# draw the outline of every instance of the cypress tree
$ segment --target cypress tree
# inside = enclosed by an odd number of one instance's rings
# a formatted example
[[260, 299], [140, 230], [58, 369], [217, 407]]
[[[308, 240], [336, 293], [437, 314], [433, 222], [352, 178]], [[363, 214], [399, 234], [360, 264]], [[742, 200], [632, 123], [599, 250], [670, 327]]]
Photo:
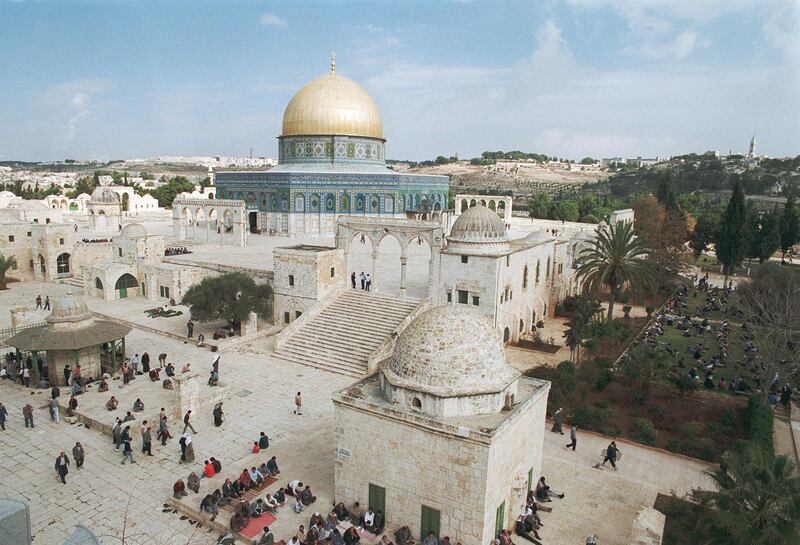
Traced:
[[795, 198], [791, 186], [787, 190], [787, 200], [780, 223], [780, 247], [782, 254], [782, 263], [784, 262], [787, 251], [796, 243], [800, 240], [800, 222], [798, 218], [797, 210], [795, 204]]
[[723, 215], [716, 238], [716, 249], [717, 257], [722, 266], [726, 281], [745, 256], [748, 248], [747, 218], [744, 194], [741, 187], [741, 182], [736, 180], [731, 197]]

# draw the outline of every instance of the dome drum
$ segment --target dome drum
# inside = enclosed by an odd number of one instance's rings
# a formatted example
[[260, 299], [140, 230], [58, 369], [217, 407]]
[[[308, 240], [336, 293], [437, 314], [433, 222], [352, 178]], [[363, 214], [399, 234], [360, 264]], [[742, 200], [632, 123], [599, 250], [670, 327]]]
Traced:
[[108, 187], [100, 186], [93, 191], [90, 197], [90, 203], [115, 204], [120, 204], [120, 199], [116, 192], [109, 188]]

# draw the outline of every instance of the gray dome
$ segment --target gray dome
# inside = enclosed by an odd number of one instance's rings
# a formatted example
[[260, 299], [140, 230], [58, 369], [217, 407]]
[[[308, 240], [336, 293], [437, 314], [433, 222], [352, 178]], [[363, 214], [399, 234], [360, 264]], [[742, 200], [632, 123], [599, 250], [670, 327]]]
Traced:
[[450, 397], [499, 392], [519, 377], [519, 373], [507, 364], [500, 337], [487, 317], [465, 305], [443, 305], [429, 309], [418, 316], [398, 337], [392, 356], [382, 370], [386, 379], [393, 385], [442, 397]]
[[83, 301], [75, 298], [70, 294], [66, 294], [53, 300], [51, 313], [46, 320], [49, 322], [73, 322], [85, 320], [91, 318], [91, 314]]
[[148, 235], [147, 231], [142, 225], [137, 223], [133, 223], [128, 225], [123, 228], [121, 232], [121, 236], [125, 238], [138, 238], [147, 237]]
[[489, 242], [494, 243], [507, 241], [508, 237], [504, 223], [497, 213], [480, 204], [468, 209], [457, 218], [452, 227], [448, 240], [459, 242]]
[[116, 192], [107, 187], [100, 186], [96, 188], [92, 193], [90, 198], [92, 202], [101, 203], [115, 204], [120, 202], [119, 198]]

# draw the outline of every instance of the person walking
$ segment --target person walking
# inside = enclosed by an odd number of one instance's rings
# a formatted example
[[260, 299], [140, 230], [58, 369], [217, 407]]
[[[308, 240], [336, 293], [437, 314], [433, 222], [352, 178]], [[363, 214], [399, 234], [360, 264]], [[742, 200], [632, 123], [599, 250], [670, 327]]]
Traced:
[[50, 310], [50, 304], [49, 295], [45, 297], [44, 308], [44, 310]]
[[354, 271], [351, 274], [351, 285], [354, 290], [356, 287], [356, 275]]
[[142, 428], [142, 453], [149, 456], [153, 456], [151, 450], [152, 443], [151, 430], [149, 425], [147, 425], [147, 421], [144, 421]]
[[563, 409], [559, 407], [554, 414], [554, 422], [551, 431], [559, 433], [563, 435], [564, 433], [562, 430], [563, 413]]
[[51, 398], [53, 399], [57, 399], [60, 395], [60, 390], [57, 385], [54, 385], [51, 390]]
[[6, 418], [8, 414], [7, 410], [4, 405], [0, 402], [0, 430], [5, 431], [5, 426]]
[[112, 429], [112, 440], [116, 450], [118, 450], [122, 442], [122, 433], [121, 420], [117, 417], [114, 422]]
[[69, 364], [66, 364], [64, 368], [63, 367], [63, 372], [65, 383], [65, 385], [69, 385], [70, 383], [71, 370]]
[[148, 374], [150, 370], [150, 357], [148, 352], [144, 352], [141, 357], [142, 373], [144, 374]]
[[41, 295], [37, 295], [35, 302], [36, 302], [36, 309], [41, 309], [42, 307], [42, 299]]
[[161, 416], [159, 423], [159, 429], [158, 436], [161, 440], [162, 446], [166, 445], [167, 440], [171, 437], [168, 427], [167, 420], [167, 416]]
[[130, 443], [130, 439], [128, 436], [123, 442], [123, 458], [120, 464], [124, 465], [128, 459], [132, 463], [136, 463], [132, 455], [132, 448]]
[[574, 451], [576, 450], [577, 438], [577, 430], [575, 425], [572, 425], [570, 431], [570, 438], [571, 442], [565, 446], [567, 449], [572, 448], [573, 452]]
[[51, 420], [58, 424], [60, 420], [59, 405], [57, 399], [53, 398], [48, 402], [49, 413], [50, 411]]
[[85, 458], [85, 452], [83, 447], [80, 442], [76, 442], [76, 443], [72, 450], [73, 456], [74, 461], [75, 459], [76, 467], [77, 469], [81, 469], [83, 465]]
[[22, 411], [24, 418], [25, 423], [25, 427], [34, 428], [33, 413], [33, 407], [28, 403], [23, 407]]
[[130, 363], [131, 368], [132, 372], [134, 375], [141, 374], [138, 369], [140, 361], [138, 353], [131, 358]]
[[188, 338], [192, 338], [193, 336], [194, 323], [190, 318], [187, 323]]
[[366, 276], [365, 287], [365, 291], [369, 292], [372, 282], [372, 280], [369, 273], [368, 272]]
[[295, 403], [296, 409], [294, 410], [294, 414], [301, 415], [302, 415], [301, 410], [302, 403], [301, 392], [298, 391], [295, 397]]
[[367, 289], [366, 288], [366, 278], [364, 272], [362, 271], [359, 276], [361, 288], [363, 290]]
[[212, 412], [215, 427], [218, 427], [222, 425], [224, 417], [224, 414], [222, 408], [223, 402], [218, 402], [215, 406]]
[[190, 421], [190, 417], [192, 412], [191, 410], [188, 410], [184, 417], [183, 421], [184, 423], [184, 427], [183, 434], [185, 434], [187, 429], [191, 429], [193, 434], [197, 434], [196, 430], [193, 427]]
[[602, 463], [604, 466], [606, 462], [610, 462], [615, 471], [617, 469], [615, 463], [621, 451], [617, 447], [615, 441], [612, 441], [606, 450], [606, 454]]
[[64, 451], [61, 451], [60, 455], [56, 458], [55, 465], [55, 469], [60, 478], [62, 483], [66, 484], [65, 478], [69, 471], [69, 467], [70, 461]]

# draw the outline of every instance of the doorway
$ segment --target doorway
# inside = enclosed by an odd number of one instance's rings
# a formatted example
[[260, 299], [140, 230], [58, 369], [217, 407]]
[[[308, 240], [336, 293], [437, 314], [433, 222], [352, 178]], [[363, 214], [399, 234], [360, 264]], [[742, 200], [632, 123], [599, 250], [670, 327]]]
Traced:
[[258, 231], [257, 212], [248, 212], [249, 229], [251, 233], [257, 233]]

